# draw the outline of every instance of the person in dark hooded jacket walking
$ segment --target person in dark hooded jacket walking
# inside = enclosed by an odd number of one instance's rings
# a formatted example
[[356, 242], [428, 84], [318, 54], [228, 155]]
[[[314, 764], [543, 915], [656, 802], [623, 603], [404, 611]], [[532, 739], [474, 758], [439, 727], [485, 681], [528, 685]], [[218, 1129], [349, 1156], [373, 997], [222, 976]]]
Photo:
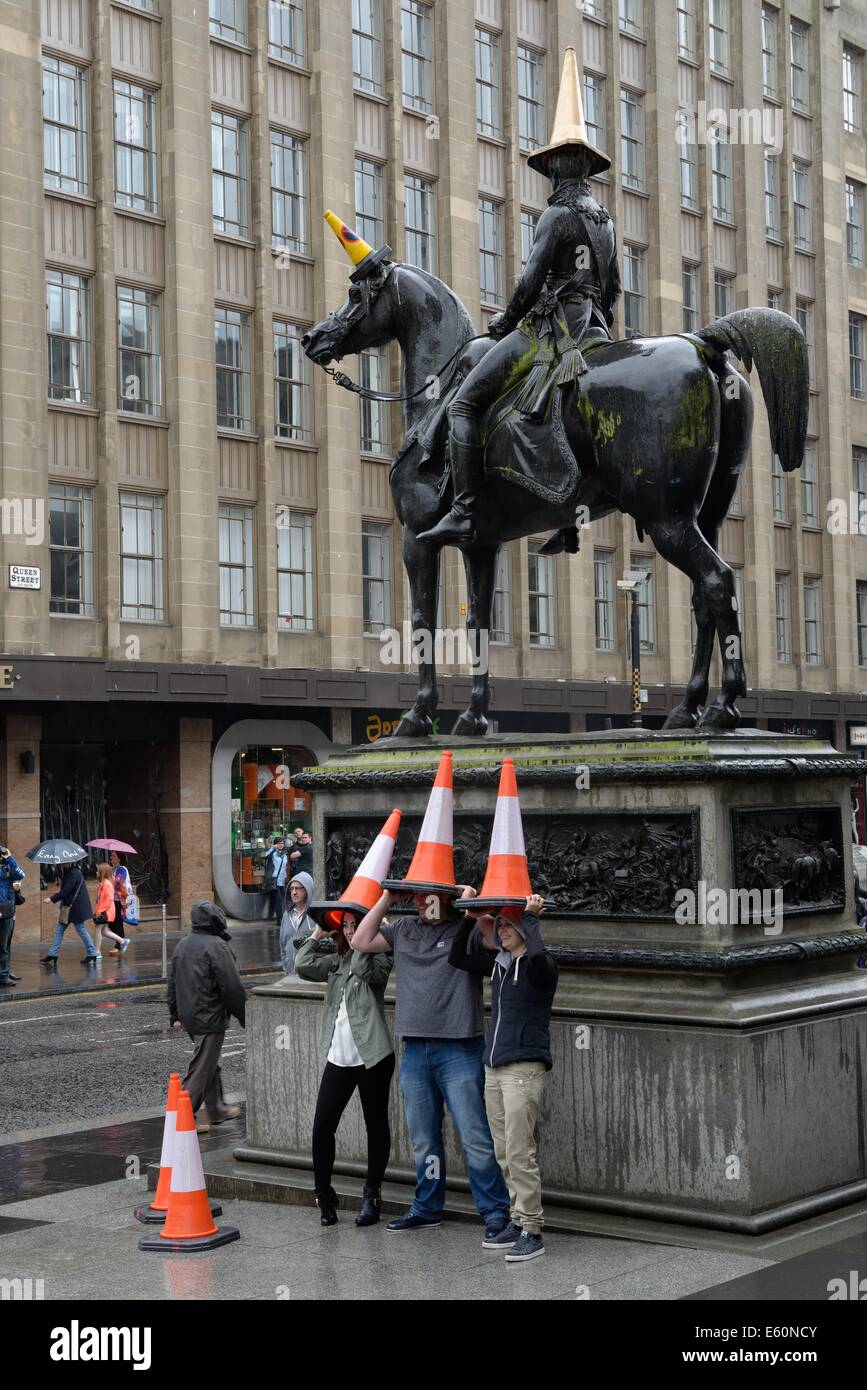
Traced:
[[220, 1056], [230, 1017], [235, 1017], [245, 1027], [245, 992], [233, 954], [226, 944], [230, 939], [224, 910], [212, 902], [201, 900], [193, 904], [191, 911], [192, 932], [181, 940], [171, 960], [168, 976], [168, 999], [171, 1027], [178, 1029], [184, 1027], [194, 1042], [194, 1052], [182, 1084], [189, 1093], [194, 1114], [204, 1105], [207, 1112], [197, 1115], [197, 1131], [202, 1132], [240, 1114], [240, 1107], [227, 1105], [223, 1094]]
[[510, 1193], [510, 1224], [485, 1247], [506, 1249], [506, 1262], [523, 1262], [544, 1254], [542, 1193], [535, 1132], [547, 1071], [551, 1069], [550, 1016], [558, 978], [558, 966], [544, 945], [536, 918], [544, 906], [540, 895], [527, 898], [527, 911], [516, 921], [504, 913], [479, 917], [474, 925], [470, 915], [452, 942], [449, 960], [457, 969], [491, 977], [491, 1017], [485, 1041], [485, 1105], [496, 1154]]

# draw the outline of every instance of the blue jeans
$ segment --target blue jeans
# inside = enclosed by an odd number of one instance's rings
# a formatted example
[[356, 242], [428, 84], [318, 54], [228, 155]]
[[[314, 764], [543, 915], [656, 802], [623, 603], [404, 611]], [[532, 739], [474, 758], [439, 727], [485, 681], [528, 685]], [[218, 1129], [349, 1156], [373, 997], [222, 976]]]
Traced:
[[428, 1041], [408, 1039], [401, 1058], [400, 1079], [406, 1118], [416, 1166], [417, 1183], [411, 1213], [418, 1216], [438, 1216], [445, 1202], [445, 1158], [442, 1133], [443, 1109], [447, 1105], [463, 1149], [472, 1196], [484, 1221], [509, 1217], [509, 1195], [496, 1159], [484, 1103], [483, 1038], [462, 1040]]
[[83, 923], [73, 922], [67, 923], [57, 922], [55, 932], [51, 947], [48, 954], [55, 958], [59, 953], [67, 926], [72, 926], [84, 944], [88, 957], [98, 957], [93, 941]]

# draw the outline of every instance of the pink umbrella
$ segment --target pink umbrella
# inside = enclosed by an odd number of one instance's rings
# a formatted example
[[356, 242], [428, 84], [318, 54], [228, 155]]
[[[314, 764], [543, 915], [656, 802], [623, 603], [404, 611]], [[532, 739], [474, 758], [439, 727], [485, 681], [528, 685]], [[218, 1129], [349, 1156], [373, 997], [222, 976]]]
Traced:
[[125, 842], [111, 838], [104, 838], [102, 839], [94, 839], [85, 843], [90, 847], [99, 848], [108, 851], [122, 852], [126, 853], [137, 854], [138, 852], [134, 847]]

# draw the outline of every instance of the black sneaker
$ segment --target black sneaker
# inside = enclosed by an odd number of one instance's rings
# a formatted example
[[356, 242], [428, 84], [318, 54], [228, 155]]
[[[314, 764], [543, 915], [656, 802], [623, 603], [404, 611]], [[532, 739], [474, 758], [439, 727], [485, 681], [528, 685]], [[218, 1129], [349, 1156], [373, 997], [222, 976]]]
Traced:
[[431, 1217], [415, 1215], [410, 1211], [403, 1216], [390, 1221], [386, 1228], [390, 1232], [402, 1232], [439, 1227], [443, 1224], [441, 1217]]
[[486, 1225], [482, 1248], [498, 1250], [511, 1247], [521, 1235], [521, 1228], [516, 1226], [510, 1220], [504, 1221], [499, 1220]]
[[545, 1250], [541, 1235], [522, 1231], [518, 1240], [505, 1256], [506, 1262], [524, 1262], [545, 1254]]

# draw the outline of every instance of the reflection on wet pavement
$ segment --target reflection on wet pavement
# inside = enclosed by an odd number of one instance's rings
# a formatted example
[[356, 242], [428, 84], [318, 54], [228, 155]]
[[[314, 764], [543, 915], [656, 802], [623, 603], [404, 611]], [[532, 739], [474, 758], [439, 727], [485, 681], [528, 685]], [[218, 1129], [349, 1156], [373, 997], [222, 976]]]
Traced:
[[[144, 1176], [148, 1163], [159, 1160], [164, 1122], [163, 1116], [0, 1146], [0, 1205], [96, 1185], [129, 1177], [132, 1163], [137, 1163], [137, 1173]], [[219, 1134], [199, 1135], [200, 1149], [205, 1152], [239, 1143], [244, 1133], [244, 1107], [240, 1118], [222, 1125]]]

